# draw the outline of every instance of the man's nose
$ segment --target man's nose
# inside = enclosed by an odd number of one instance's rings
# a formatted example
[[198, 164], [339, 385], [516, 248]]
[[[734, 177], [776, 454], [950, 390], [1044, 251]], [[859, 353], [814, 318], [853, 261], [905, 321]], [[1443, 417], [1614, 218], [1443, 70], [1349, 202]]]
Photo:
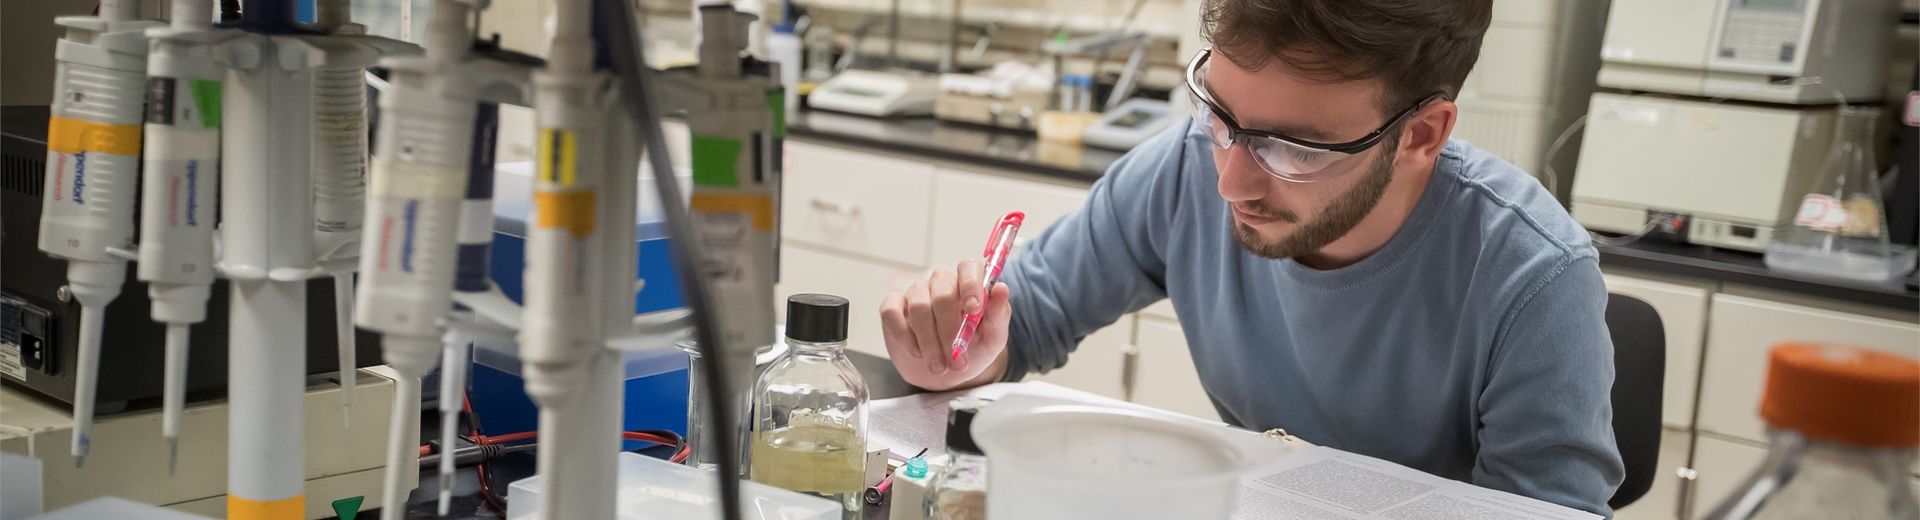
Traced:
[[1240, 143], [1236, 143], [1231, 147], [1224, 150], [1215, 149], [1215, 157], [1219, 178], [1217, 188], [1223, 199], [1229, 202], [1237, 202], [1261, 199], [1267, 196], [1271, 178]]

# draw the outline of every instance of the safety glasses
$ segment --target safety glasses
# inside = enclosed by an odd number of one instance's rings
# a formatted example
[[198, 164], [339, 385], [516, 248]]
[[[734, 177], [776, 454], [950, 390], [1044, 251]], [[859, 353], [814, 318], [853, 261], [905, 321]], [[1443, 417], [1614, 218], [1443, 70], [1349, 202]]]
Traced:
[[1335, 168], [1346, 165], [1379, 142], [1411, 115], [1443, 95], [1438, 93], [1427, 96], [1398, 113], [1379, 128], [1359, 139], [1343, 143], [1321, 143], [1271, 132], [1243, 128], [1222, 108], [1202, 82], [1204, 67], [1214, 50], [1210, 47], [1200, 51], [1189, 64], [1186, 71], [1186, 82], [1189, 92], [1194, 98], [1194, 123], [1205, 131], [1215, 146], [1226, 149], [1238, 142], [1270, 175], [1285, 181], [1303, 183], [1317, 182], [1349, 168]]

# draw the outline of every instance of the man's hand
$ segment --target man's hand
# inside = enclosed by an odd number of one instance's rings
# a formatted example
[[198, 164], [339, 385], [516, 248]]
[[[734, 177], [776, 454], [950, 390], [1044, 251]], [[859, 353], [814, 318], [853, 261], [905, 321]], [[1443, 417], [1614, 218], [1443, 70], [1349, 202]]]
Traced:
[[[999, 380], [1006, 371], [1006, 347], [1010, 315], [1009, 288], [1003, 283], [996, 283], [989, 292], [983, 289], [984, 267], [980, 259], [961, 261], [954, 270], [942, 268], [932, 273], [927, 280], [915, 283], [904, 291], [893, 291], [885, 299], [880, 310], [884, 339], [893, 364], [907, 382], [921, 388], [938, 391], [981, 385]], [[952, 343], [967, 313], [975, 312], [985, 310], [968, 350], [957, 359], [952, 357]]]

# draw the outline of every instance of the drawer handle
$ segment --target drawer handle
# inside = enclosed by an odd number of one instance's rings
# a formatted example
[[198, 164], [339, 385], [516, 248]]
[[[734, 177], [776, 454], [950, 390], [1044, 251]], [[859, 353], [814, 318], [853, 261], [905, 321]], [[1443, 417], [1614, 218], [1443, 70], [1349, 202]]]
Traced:
[[850, 204], [829, 202], [821, 199], [815, 198], [810, 201], [810, 206], [817, 210], [829, 212], [845, 216], [858, 216], [860, 212], [860, 208]]

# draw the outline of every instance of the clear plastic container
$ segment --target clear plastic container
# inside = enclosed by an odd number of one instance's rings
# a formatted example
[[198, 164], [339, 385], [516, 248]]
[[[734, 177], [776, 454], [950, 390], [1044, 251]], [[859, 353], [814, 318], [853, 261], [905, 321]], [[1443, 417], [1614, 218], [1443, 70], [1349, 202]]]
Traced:
[[983, 412], [972, 428], [989, 461], [989, 518], [1228, 519], [1236, 502], [1244, 462], [1241, 453], [1199, 426], [1171, 421], [1138, 411], [1083, 405], [1053, 405], [1003, 410], [1005, 399]]
[[788, 299], [786, 336], [789, 354], [774, 363], [757, 381], [754, 388], [754, 439], [749, 459], [753, 481], [828, 498], [843, 506], [844, 518], [859, 520], [864, 506], [868, 395], [867, 384], [845, 354], [849, 301], [838, 296], [800, 293]]
[[1881, 113], [1876, 109], [1861, 107], [1842, 107], [1832, 148], [1809, 192], [1805, 194], [1792, 223], [1771, 241], [1764, 260], [1770, 269], [1815, 277], [1831, 278], [1866, 284], [1894, 284], [1914, 268], [1915, 254], [1911, 248], [1890, 243], [1873, 144], [1873, 128]]
[[[717, 488], [713, 472], [680, 465], [634, 453], [620, 453], [616, 508], [619, 520], [638, 520], [696, 518], [719, 518], [719, 512], [714, 506]], [[764, 520], [829, 520], [841, 517], [841, 507], [823, 499], [752, 482], [743, 482], [741, 491], [745, 518]], [[535, 476], [514, 482], [509, 487], [507, 519], [532, 520], [538, 516], [541, 495], [544, 490], [541, 477]]]

